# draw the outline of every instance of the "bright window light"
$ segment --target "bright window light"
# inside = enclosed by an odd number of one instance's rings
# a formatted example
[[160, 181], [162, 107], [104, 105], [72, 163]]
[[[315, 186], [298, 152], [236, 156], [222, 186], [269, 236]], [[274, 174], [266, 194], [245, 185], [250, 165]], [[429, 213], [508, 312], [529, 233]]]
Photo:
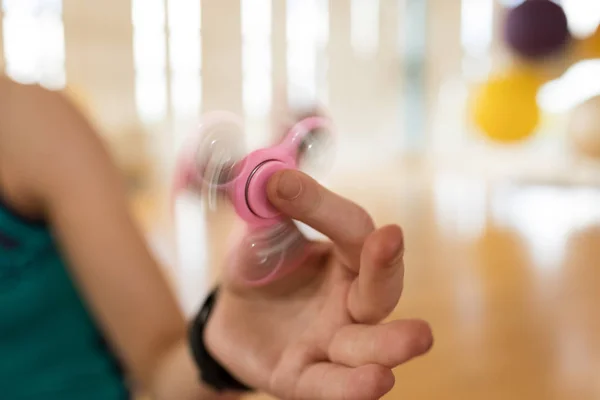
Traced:
[[180, 73], [176, 71], [171, 75], [171, 97], [173, 110], [176, 118], [183, 118], [191, 116], [196, 116], [200, 113], [201, 97], [201, 88], [202, 82], [200, 74], [196, 72], [184, 72]]
[[167, 101], [167, 86], [166, 77], [164, 71], [148, 71], [142, 72], [138, 71], [136, 74], [135, 85], [136, 86], [135, 95], [138, 113], [141, 120], [145, 123], [156, 123], [161, 121], [166, 117]]
[[4, 0], [2, 4], [3, 12], [3, 42], [6, 73], [10, 78], [18, 82], [29, 84], [38, 83], [50, 89], [62, 89], [66, 85], [64, 28], [62, 18], [62, 0]]
[[593, 33], [600, 23], [600, 1], [582, 0], [563, 0], [562, 5], [568, 18], [569, 24], [569, 28], [573, 35], [581, 37], [587, 36]]
[[173, 115], [177, 119], [195, 118], [199, 115], [201, 106], [201, 58], [202, 54], [201, 41], [201, 5], [199, 0], [168, 0], [169, 46], [169, 64], [171, 72], [171, 103]]
[[362, 56], [373, 56], [377, 52], [379, 45], [379, 30], [380, 26], [379, 22], [380, 4], [379, 0], [351, 0], [351, 42], [355, 52]]
[[167, 114], [166, 43], [166, 36], [165, 31], [166, 19], [165, 6], [163, 0], [132, 0], [133, 43], [134, 57], [134, 66], [136, 75], [135, 94], [138, 114], [142, 122], [150, 124], [159, 122], [165, 119]]
[[542, 87], [538, 95], [538, 102], [541, 108], [548, 112], [555, 113], [560, 113], [569, 111], [579, 104], [587, 100], [600, 94], [600, 64], [600, 60], [587, 60], [579, 63], [570, 68], [562, 77], [549, 83]]
[[271, 0], [241, 0], [242, 39], [243, 102], [246, 115], [254, 118], [263, 119], [269, 114], [272, 104], [272, 47], [271, 43], [272, 7]]
[[462, 0], [461, 15], [461, 40], [464, 53], [469, 57], [476, 58], [482, 58], [487, 56], [492, 42], [494, 24], [493, 20], [494, 0]]
[[155, 29], [160, 26], [164, 27], [165, 23], [165, 9], [163, 0], [131, 0], [132, 8], [132, 18], [133, 26], [138, 30], [150, 29], [151, 30]]
[[136, 102], [139, 116], [144, 123], [151, 124], [164, 121], [169, 114], [169, 103], [171, 107], [171, 114], [176, 120], [196, 117], [200, 112], [201, 100], [201, 5], [199, 0], [132, 0], [132, 11], [134, 59], [136, 75]]
[[290, 103], [303, 102], [316, 102], [319, 94], [326, 85], [326, 76], [322, 71], [327, 68], [326, 57], [326, 48], [329, 34], [328, 23], [328, 0], [287, 0], [287, 61], [288, 83], [288, 95]]
[[265, 39], [271, 37], [272, 27], [272, 4], [271, 0], [241, 0], [241, 14], [242, 34], [243, 38], [261, 38]]
[[134, 63], [136, 71], [166, 71], [166, 38], [163, 29], [159, 28], [153, 29], [135, 30], [133, 35], [134, 45]]

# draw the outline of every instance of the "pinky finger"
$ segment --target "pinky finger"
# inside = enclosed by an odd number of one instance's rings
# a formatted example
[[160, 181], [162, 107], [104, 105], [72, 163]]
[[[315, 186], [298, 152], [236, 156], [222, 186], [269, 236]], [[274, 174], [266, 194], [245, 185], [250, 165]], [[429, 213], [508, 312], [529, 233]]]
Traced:
[[299, 378], [293, 398], [300, 400], [378, 400], [391, 390], [395, 383], [395, 378], [391, 369], [378, 365], [373, 364], [352, 368], [330, 363], [319, 363], [311, 366], [304, 371]]
[[393, 368], [423, 354], [427, 353], [432, 346], [433, 340], [431, 329], [426, 322], [419, 320], [396, 320], [385, 324], [373, 325], [349, 325], [339, 330], [332, 340], [328, 349], [329, 359], [335, 362], [352, 367], [373, 363]]

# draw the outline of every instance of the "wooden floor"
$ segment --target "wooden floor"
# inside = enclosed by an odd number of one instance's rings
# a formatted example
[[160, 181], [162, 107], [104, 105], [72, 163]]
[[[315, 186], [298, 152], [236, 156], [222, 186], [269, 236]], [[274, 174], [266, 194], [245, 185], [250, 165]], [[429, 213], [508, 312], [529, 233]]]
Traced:
[[[368, 174], [333, 178], [330, 186], [370, 210], [378, 223], [399, 223], [404, 227], [406, 239], [406, 290], [394, 317], [420, 317], [431, 322], [435, 336], [435, 345], [429, 355], [396, 369], [397, 385], [386, 399], [428, 400], [432, 399], [531, 400], [583, 400], [600, 398], [600, 188], [523, 184], [505, 181], [492, 182], [462, 174], [427, 170], [416, 166], [410, 169], [394, 167]], [[213, 252], [212, 262], [202, 259], [202, 213], [192, 206], [186, 211], [197, 215], [183, 218], [179, 232], [182, 248], [179, 254], [182, 261], [175, 272], [186, 306], [191, 311], [206, 289], [205, 275], [215, 272], [206, 265], [215, 265], [225, 241], [226, 225], [217, 213], [206, 227]], [[168, 230], [158, 230], [152, 237], [153, 243], [161, 243]]]

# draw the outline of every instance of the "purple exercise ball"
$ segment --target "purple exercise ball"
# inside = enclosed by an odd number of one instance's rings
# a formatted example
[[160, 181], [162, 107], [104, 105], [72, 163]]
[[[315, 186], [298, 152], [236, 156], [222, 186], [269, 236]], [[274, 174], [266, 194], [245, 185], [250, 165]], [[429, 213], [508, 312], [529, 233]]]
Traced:
[[515, 53], [526, 59], [537, 59], [549, 57], [564, 49], [570, 41], [571, 37], [565, 12], [559, 4], [549, 0], [528, 0], [508, 12], [505, 27], [505, 40]]

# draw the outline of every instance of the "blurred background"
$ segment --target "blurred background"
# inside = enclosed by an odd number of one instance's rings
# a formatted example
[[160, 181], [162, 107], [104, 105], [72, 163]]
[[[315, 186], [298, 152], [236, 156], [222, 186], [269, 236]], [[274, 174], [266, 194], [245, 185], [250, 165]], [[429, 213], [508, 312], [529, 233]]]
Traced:
[[294, 105], [320, 103], [332, 116], [340, 135], [334, 168], [326, 182], [333, 189], [367, 208], [379, 224], [400, 223], [406, 232], [406, 291], [394, 317], [418, 317], [430, 320], [437, 341], [430, 355], [397, 369], [397, 384], [389, 399], [600, 399], [600, 296], [600, 93], [600, 0], [528, 0], [430, 0], [2, 0], [0, 66], [11, 79], [66, 91], [97, 126], [127, 180], [134, 213], [179, 293], [183, 307], [191, 314], [218, 274], [234, 218], [228, 210], [209, 211], [202, 200], [179, 201], [174, 219], [169, 210], [168, 189], [176, 154], [204, 112], [225, 109], [245, 117], [247, 141], [253, 148], [269, 143]]

